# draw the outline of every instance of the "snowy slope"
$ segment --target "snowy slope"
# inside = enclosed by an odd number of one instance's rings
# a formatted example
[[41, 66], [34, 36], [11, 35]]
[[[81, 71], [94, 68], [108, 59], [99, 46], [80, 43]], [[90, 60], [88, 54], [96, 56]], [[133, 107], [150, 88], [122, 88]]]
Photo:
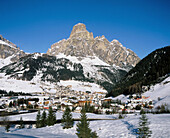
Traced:
[[126, 96], [122, 94], [118, 96], [113, 98], [113, 100], [117, 100], [117, 99], [122, 101], [120, 102], [124, 102], [124, 103], [128, 100], [127, 96]]
[[11, 58], [13, 58], [13, 56], [10, 56], [4, 59], [0, 59], [0, 68], [2, 68], [2, 67], [7, 65], [11, 63], [12, 63]]
[[[154, 100], [155, 107], [159, 106], [157, 105], [168, 104], [169, 110], [170, 108], [170, 77], [167, 78], [163, 81], [161, 83], [157, 84], [152, 88], [148, 91], [144, 93], [145, 96], [149, 96], [150, 99]], [[158, 102], [158, 98], [159, 96], [160, 100]]]
[[58, 58], [66, 58], [75, 63], [80, 63], [84, 64], [88, 65], [86, 64], [93, 65], [98, 65], [109, 66], [111, 66], [98, 58], [99, 57], [93, 56], [82, 57], [70, 56], [71, 55], [67, 56], [65, 54], [61, 53], [60, 53], [59, 54], [55, 56]]
[[[69, 60], [74, 63], [79, 64], [81, 64], [83, 67], [84, 75], [86, 76], [93, 77], [107, 81], [109, 80], [110, 83], [112, 83], [110, 79], [108, 77], [107, 79], [102, 76], [102, 75], [98, 73], [99, 67], [97, 66], [104, 66], [105, 68], [109, 67], [107, 68], [112, 72], [114, 72], [110, 69], [110, 65], [104, 62], [97, 57], [95, 56], [83, 57], [69, 56], [71, 55], [67, 56], [62, 53], [59, 54], [55, 57], [60, 58], [65, 58]], [[118, 69], [125, 70], [122, 68], [114, 66], [115, 69]]]
[[[34, 80], [32, 81], [25, 81], [21, 80], [9, 79], [5, 75], [4, 73], [0, 73], [0, 89], [3, 90], [9, 91], [20, 92], [30, 93], [35, 92], [43, 92], [43, 91], [40, 86], [44, 86], [44, 82], [43, 84], [40, 82], [35, 82]], [[52, 88], [50, 92], [55, 92], [54, 87], [54, 85], [50, 85], [51, 89]], [[47, 84], [48, 86], [48, 83]]]
[[85, 91], [98, 92], [103, 92], [107, 93], [107, 91], [103, 89], [103, 88], [96, 84], [95, 83], [83, 82], [71, 80], [69, 81], [61, 81], [57, 84], [63, 86], [65, 86], [72, 85], [71, 89], [76, 91], [80, 91], [87, 92]]
[[0, 39], [0, 44], [8, 46], [15, 49], [17, 48], [13, 46], [1, 40]]
[[[108, 91], [112, 89], [113, 85], [123, 76], [128, 72], [123, 69], [117, 68], [116, 66], [114, 67], [107, 64], [98, 58], [94, 56], [92, 57], [82, 57], [66, 56], [62, 54], [59, 55], [55, 57], [56, 56], [51, 56], [44, 54], [38, 53], [34, 53], [21, 58], [16, 62], [8, 65], [0, 69], [0, 75], [0, 76], [4, 76], [1, 73], [5, 73], [6, 77], [1, 77], [2, 84], [0, 84], [0, 88], [12, 90], [12, 86], [10, 89], [8, 83], [9, 82], [11, 78], [13, 82], [13, 86], [12, 83], [9, 85], [12, 85], [14, 89], [13, 91], [19, 90], [15, 87], [20, 87], [20, 91], [24, 92], [22, 86], [16, 84], [20, 83], [28, 85], [33, 82], [37, 84], [42, 82], [55, 83], [64, 80], [69, 80], [68, 83], [71, 83], [70, 80], [76, 80], [80, 82], [83, 82], [96, 83], [101, 86]], [[36, 88], [39, 93], [39, 85], [35, 85], [33, 86], [25, 86], [28, 88], [27, 91], [35, 91]], [[93, 84], [93, 88], [98, 90], [98, 89], [102, 90], [98, 86]], [[86, 88], [88, 91], [92, 89], [86, 87]], [[15, 83], [13, 79], [17, 80]], [[24, 81], [18, 81], [20, 80], [26, 80]], [[81, 90], [82, 87], [78, 89]], [[79, 86], [81, 85], [75, 84]]]
[[[162, 105], [163, 104], [167, 104], [167, 105], [170, 110], [170, 77], [167, 77], [165, 80], [160, 83], [156, 84], [157, 85], [152, 86], [150, 90], [142, 94], [143, 95], [147, 97], [152, 100], [155, 108], [158, 106]], [[128, 96], [126, 96], [122, 94], [121, 95], [114, 97], [113, 100], [119, 99], [120, 100], [123, 102], [126, 102], [128, 100]], [[159, 98], [160, 100], [157, 99]]]
[[[2, 90], [18, 92], [24, 92], [28, 93], [39, 92], [43, 92], [42, 86], [43, 88], [47, 88], [49, 93], [55, 93], [56, 91], [56, 84], [53, 84], [49, 82], [43, 82], [39, 81], [38, 77], [40, 76], [35, 76], [31, 81], [27, 81], [11, 79], [7, 78], [4, 73], [0, 73], [0, 89]], [[61, 81], [57, 84], [60, 85], [65, 86], [72, 85], [72, 90], [83, 91], [83, 92], [87, 91], [96, 92], [107, 92], [107, 91], [103, 89], [103, 88], [96, 84], [92, 83], [83, 82], [79, 81], [73, 81], [69, 80], [71, 81]]]

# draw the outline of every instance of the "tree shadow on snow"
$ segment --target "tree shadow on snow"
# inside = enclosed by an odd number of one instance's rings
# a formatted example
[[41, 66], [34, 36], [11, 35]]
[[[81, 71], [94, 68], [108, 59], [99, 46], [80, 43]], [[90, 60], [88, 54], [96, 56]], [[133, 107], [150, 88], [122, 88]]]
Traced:
[[135, 126], [131, 124], [127, 121], [123, 121], [125, 120], [121, 121], [128, 126], [127, 127], [130, 132], [130, 134], [135, 135], [136, 137], [137, 133], [136, 133], [138, 130]]

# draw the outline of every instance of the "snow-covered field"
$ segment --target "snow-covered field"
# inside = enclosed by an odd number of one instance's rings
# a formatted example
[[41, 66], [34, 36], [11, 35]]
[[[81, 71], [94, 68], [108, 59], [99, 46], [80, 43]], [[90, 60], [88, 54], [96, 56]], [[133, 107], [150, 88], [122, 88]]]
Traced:
[[[6, 77], [4, 73], [0, 73], [0, 89], [2, 90], [18, 92], [24, 92], [28, 93], [39, 92], [43, 92], [44, 90], [43, 91], [42, 86], [45, 90], [46, 87], [46, 91], [51, 93], [55, 93], [56, 91], [56, 89], [55, 84], [52, 84], [48, 82], [40, 82], [38, 78], [34, 77], [32, 81], [26, 81], [13, 79], [9, 79], [7, 75]], [[103, 89], [103, 88], [96, 84], [92, 83], [83, 82], [71, 80], [69, 81], [62, 81], [57, 84], [60, 85], [65, 86], [72, 85], [72, 87], [71, 89], [73, 90], [87, 92], [85, 91], [98, 92], [103, 92], [107, 93], [107, 91]]]
[[[16, 115], [8, 116], [8, 119], [11, 121], [21, 120], [20, 119], [21, 116], [24, 121], [30, 121], [28, 120], [33, 121], [37, 120], [36, 119], [37, 112], [33, 112], [35, 113], [29, 113]], [[91, 113], [87, 113], [87, 117], [90, 118], [94, 119], [98, 118], [96, 119], [102, 119], [100, 118], [105, 119], [114, 119], [118, 117], [118, 115], [104, 115], [100, 114], [102, 115], [98, 114], [99, 115]], [[61, 119], [62, 117], [63, 112], [62, 111], [58, 111], [57, 113], [56, 111], [56, 119]], [[75, 113], [73, 112], [72, 114], [74, 119], [80, 118], [80, 113]], [[0, 121], [4, 120], [3, 119], [3, 117], [0, 117]], [[45, 112], [48, 114], [48, 111]]]
[[35, 92], [40, 92], [44, 91], [40, 88], [41, 84], [42, 83], [38, 83], [34, 84], [34, 82], [26, 81], [19, 80], [13, 79], [8, 79], [7, 76], [6, 77], [4, 73], [0, 73], [0, 89], [3, 90], [9, 91], [20, 92], [24, 92], [28, 93]]
[[[135, 132], [136, 132], [138, 125], [140, 115], [136, 115], [132, 114], [133, 115], [128, 115], [126, 118], [118, 120], [108, 120], [94, 121], [90, 121], [90, 127], [92, 131], [96, 131], [99, 137], [102, 138], [121, 138], [119, 137], [126, 138], [134, 138], [137, 136]], [[56, 124], [53, 126], [41, 128], [36, 129], [36, 128], [29, 129], [23, 128], [25, 129], [17, 129], [13, 128], [9, 129], [12, 131], [8, 132], [5, 132], [4, 127], [0, 127], [0, 137], [7, 138], [19, 138], [23, 137], [30, 138], [52, 138], [56, 137], [61, 138], [76, 138], [77, 136], [75, 135], [76, 131], [76, 126], [77, 122], [75, 122], [73, 128], [69, 129], [62, 129], [62, 128], [61, 124]], [[155, 115], [151, 114], [147, 114], [148, 119], [150, 123], [150, 125], [149, 126], [152, 132], [152, 138], [169, 138], [170, 136], [170, 114], [157, 114]]]
[[87, 82], [82, 82], [73, 80], [67, 81], [63, 81], [61, 80], [58, 84], [58, 85], [67, 86], [72, 85], [71, 89], [76, 91], [80, 91], [87, 92], [85, 91], [96, 92], [102, 92], [107, 93], [107, 91], [105, 90], [100, 86], [96, 84]]

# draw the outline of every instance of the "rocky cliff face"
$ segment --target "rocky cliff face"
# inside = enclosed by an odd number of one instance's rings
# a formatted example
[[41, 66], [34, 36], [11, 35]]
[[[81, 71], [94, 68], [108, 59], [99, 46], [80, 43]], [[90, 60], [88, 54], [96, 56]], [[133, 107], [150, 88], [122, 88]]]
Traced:
[[5, 59], [11, 56], [12, 56], [11, 59], [11, 61], [16, 61], [21, 57], [25, 56], [26, 55], [25, 52], [24, 52], [14, 44], [8, 40], [2, 37], [2, 35], [0, 35], [0, 59]]
[[118, 40], [114, 40], [110, 42], [103, 36], [94, 38], [92, 31], [91, 33], [86, 30], [86, 26], [84, 24], [80, 23], [77, 23], [73, 28], [69, 38], [68, 39], [64, 39], [58, 42], [53, 44], [50, 49], [48, 49], [47, 53], [48, 55], [52, 55], [54, 56], [60, 54], [58, 53], [62, 53], [66, 55], [67, 56], [69, 55], [79, 57], [96, 56], [101, 60], [109, 64], [110, 65], [114, 65], [118, 66], [122, 68], [131, 68], [131, 67], [136, 65], [140, 60], [140, 58], [132, 51], [131, 50], [124, 47], [123, 46]]

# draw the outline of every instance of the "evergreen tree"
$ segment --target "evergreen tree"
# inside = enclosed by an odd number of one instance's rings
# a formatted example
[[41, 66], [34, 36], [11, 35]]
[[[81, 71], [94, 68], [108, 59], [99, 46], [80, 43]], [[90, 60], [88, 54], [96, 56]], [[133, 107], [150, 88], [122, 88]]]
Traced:
[[24, 128], [24, 125], [22, 117], [20, 117], [20, 129]]
[[96, 133], [97, 132], [92, 132], [90, 128], [89, 127], [89, 122], [87, 120], [86, 111], [85, 113], [85, 108], [83, 107], [81, 111], [81, 117], [80, 121], [77, 125], [77, 130], [76, 128], [77, 132], [76, 135], [80, 138], [97, 138], [98, 137]]
[[91, 133], [91, 138], [98, 138], [96, 131], [92, 132]]
[[72, 117], [71, 111], [69, 107], [67, 105], [65, 112], [63, 114], [61, 122], [62, 122], [63, 128], [63, 129], [67, 128], [66, 129], [73, 127], [73, 122], [74, 124]]
[[[8, 133], [9, 131], [10, 126], [8, 117], [4, 116], [6, 117], [3, 117], [3, 123], [5, 125], [5, 129]], [[2, 115], [3, 116], [3, 112]]]
[[50, 105], [49, 110], [49, 111], [47, 119], [47, 125], [50, 126], [54, 125], [56, 122], [56, 116], [54, 112], [53, 114], [52, 107]]
[[90, 103], [89, 102], [87, 103], [86, 101], [85, 106], [85, 111], [88, 112], [89, 112], [90, 107]]
[[47, 123], [47, 119], [45, 110], [44, 110], [41, 117], [41, 124], [40, 122], [41, 126], [41, 127], [45, 127]]
[[144, 109], [141, 109], [140, 113], [141, 115], [144, 114], [145, 114], [145, 113]]
[[148, 120], [145, 114], [142, 114], [142, 117], [140, 117], [139, 125], [138, 132], [137, 133], [139, 138], [146, 138], [151, 137], [152, 131], [150, 131], [148, 126], [149, 124]]
[[9, 107], [12, 107], [13, 105], [12, 100], [9, 104]]
[[123, 117], [120, 113], [118, 118], [120, 119], [124, 118]]
[[40, 111], [39, 109], [37, 114], [36, 121], [36, 128], [40, 128], [41, 126], [41, 116]]
[[[8, 122], [5, 126], [5, 129], [8, 133], [9, 131], [10, 126]], [[9, 121], [9, 120], [8, 119], [8, 121]]]

